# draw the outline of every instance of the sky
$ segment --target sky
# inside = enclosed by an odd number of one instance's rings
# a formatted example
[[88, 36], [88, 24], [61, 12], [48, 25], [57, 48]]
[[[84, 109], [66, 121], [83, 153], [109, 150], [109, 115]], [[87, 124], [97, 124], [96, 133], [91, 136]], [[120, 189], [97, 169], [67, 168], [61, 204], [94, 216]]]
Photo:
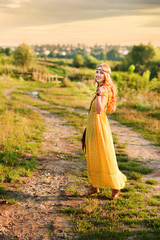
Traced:
[[146, 44], [150, 43], [155, 46], [160, 46], [160, 0], [80, 0], [0, 0], [0, 46], [17, 46], [24, 42], [29, 45], [38, 44], [71, 44], [75, 45], [78, 43], [85, 44], [92, 47], [95, 44], [105, 45], [106, 43], [109, 45], [137, 45], [141, 43]]

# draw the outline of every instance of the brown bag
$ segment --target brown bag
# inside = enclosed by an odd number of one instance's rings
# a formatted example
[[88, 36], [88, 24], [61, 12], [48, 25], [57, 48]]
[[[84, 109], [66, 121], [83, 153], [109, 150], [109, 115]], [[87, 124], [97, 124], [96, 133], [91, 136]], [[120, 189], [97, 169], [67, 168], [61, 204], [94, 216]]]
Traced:
[[81, 141], [82, 143], [82, 150], [86, 152], [86, 146], [85, 142], [86, 132], [86, 127], [83, 133]]

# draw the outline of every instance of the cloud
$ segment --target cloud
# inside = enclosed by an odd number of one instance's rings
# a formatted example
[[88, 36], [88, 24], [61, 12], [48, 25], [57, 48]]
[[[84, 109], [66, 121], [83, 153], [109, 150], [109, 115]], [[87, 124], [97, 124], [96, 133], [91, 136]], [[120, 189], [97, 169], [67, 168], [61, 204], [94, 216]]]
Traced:
[[[91, 0], [61, 0], [63, 1], [55, 0], [0, 0], [0, 6], [4, 13], [12, 15], [14, 19], [14, 22], [18, 21], [21, 27], [23, 23], [30, 25], [52, 24], [60, 23], [76, 21], [81, 20], [85, 20], [96, 19], [105, 17], [137, 15], [147, 14], [147, 10], [153, 9], [160, 5], [159, 0], [152, 0], [154, 1], [146, 0], [101, 0], [97, 1]], [[145, 8], [146, 12], [142, 12]]]
[[[35, 44], [48, 43], [52, 44], [54, 43], [67, 44], [71, 44], [84, 43], [88, 45], [94, 45], [95, 43], [102, 44], [108, 44], [129, 45], [138, 44], [142, 42], [146, 44], [150, 41], [153, 45], [159, 45], [159, 36], [158, 32], [156, 28], [148, 28], [141, 26], [147, 22], [148, 16], [121, 16], [123, 17], [103, 18], [91, 20], [78, 21], [67, 23], [53, 24], [49, 25], [33, 26], [22, 28], [13, 29], [0, 39], [0, 45], [3, 41], [3, 43], [11, 45], [15, 44], [19, 44], [24, 41], [28, 44]], [[154, 20], [153, 15], [151, 19]]]
[[13, 9], [20, 8], [23, 4], [23, 3], [31, 1], [32, 0], [0, 0], [0, 7], [3, 8], [9, 8]]
[[[0, 0], [0, 36], [8, 36], [8, 38], [13, 38], [14, 32], [18, 31], [19, 28], [19, 37], [24, 29], [23, 35], [29, 28], [32, 34], [32, 27], [38, 30], [41, 38], [45, 30], [50, 29], [49, 31], [53, 31], [51, 26], [55, 26], [57, 30], [59, 27], [62, 32], [63, 26], [65, 29], [65, 24], [69, 24], [69, 26], [74, 26], [73, 35], [76, 28], [77, 22], [88, 24], [88, 21], [98, 22], [100, 24], [104, 23], [98, 19], [105, 19], [105, 28], [107, 32], [108, 26], [111, 30], [112, 19], [114, 21], [115, 18], [121, 19], [122, 18], [129, 19], [131, 16], [134, 19], [139, 18], [139, 23], [136, 27], [142, 31], [142, 27], [147, 29], [156, 28], [158, 33], [160, 26], [160, 5], [159, 0], [99, 0], [98, 1], [92, 0], [23, 0]], [[120, 22], [123, 24], [122, 29], [126, 24], [129, 30], [132, 26], [129, 27], [127, 23], [128, 19], [126, 22]], [[92, 29], [92, 32], [96, 31], [98, 26], [96, 23], [93, 27], [94, 31]], [[140, 21], [143, 17], [144, 21]], [[133, 22], [129, 23], [133, 25]]]

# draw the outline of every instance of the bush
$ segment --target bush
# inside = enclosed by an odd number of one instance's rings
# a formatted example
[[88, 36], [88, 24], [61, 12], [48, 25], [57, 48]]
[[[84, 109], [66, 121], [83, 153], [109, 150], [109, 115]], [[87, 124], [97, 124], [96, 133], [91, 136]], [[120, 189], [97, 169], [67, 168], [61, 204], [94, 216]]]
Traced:
[[77, 56], [76, 54], [73, 60], [73, 66], [78, 68], [82, 66], [84, 63], [84, 59], [82, 55], [81, 54], [77, 54]]
[[125, 80], [122, 80], [122, 75], [121, 75], [117, 73], [113, 74], [112, 73], [112, 78], [117, 82], [118, 96], [121, 98], [127, 90], [127, 85]]
[[150, 82], [149, 86], [149, 90], [152, 91], [158, 91], [156, 92], [160, 93], [160, 80], [159, 82], [157, 78], [153, 78]]
[[149, 70], [151, 71], [151, 78], [159, 77], [158, 76], [158, 72], [160, 72], [160, 60], [155, 60], [151, 61]]
[[150, 71], [148, 70], [144, 72], [142, 76], [143, 80], [143, 88], [145, 89], [149, 87]]
[[96, 68], [98, 64], [98, 60], [92, 56], [90, 55], [88, 55], [85, 59], [85, 66], [89, 67], [87, 68], [95, 69]]
[[135, 69], [135, 65], [133, 64], [131, 65], [130, 65], [128, 69], [128, 73], [130, 73], [130, 74], [134, 72]]
[[62, 81], [61, 86], [64, 87], [72, 87], [72, 83], [68, 77], [66, 77], [62, 79]]
[[13, 53], [13, 63], [17, 66], [21, 66], [23, 68], [23, 72], [25, 72], [26, 68], [27, 70], [28, 68], [31, 64], [32, 63], [34, 62], [35, 58], [35, 56], [33, 52], [29, 46], [28, 46], [24, 43], [22, 43]]

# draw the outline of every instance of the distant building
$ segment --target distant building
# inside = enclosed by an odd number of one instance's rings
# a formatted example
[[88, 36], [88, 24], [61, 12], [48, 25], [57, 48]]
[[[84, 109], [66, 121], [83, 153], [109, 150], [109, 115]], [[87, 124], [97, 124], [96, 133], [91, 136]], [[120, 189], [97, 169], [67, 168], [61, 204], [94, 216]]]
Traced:
[[66, 56], [66, 52], [64, 51], [60, 54], [62, 54], [62, 56]]
[[119, 49], [119, 53], [124, 54], [122, 55], [127, 55], [129, 51], [127, 48], [123, 47], [122, 47]]
[[92, 49], [88, 48], [85, 50], [89, 53], [92, 51], [90, 50]]
[[59, 52], [56, 48], [54, 51], [55, 54], [59, 53]]

